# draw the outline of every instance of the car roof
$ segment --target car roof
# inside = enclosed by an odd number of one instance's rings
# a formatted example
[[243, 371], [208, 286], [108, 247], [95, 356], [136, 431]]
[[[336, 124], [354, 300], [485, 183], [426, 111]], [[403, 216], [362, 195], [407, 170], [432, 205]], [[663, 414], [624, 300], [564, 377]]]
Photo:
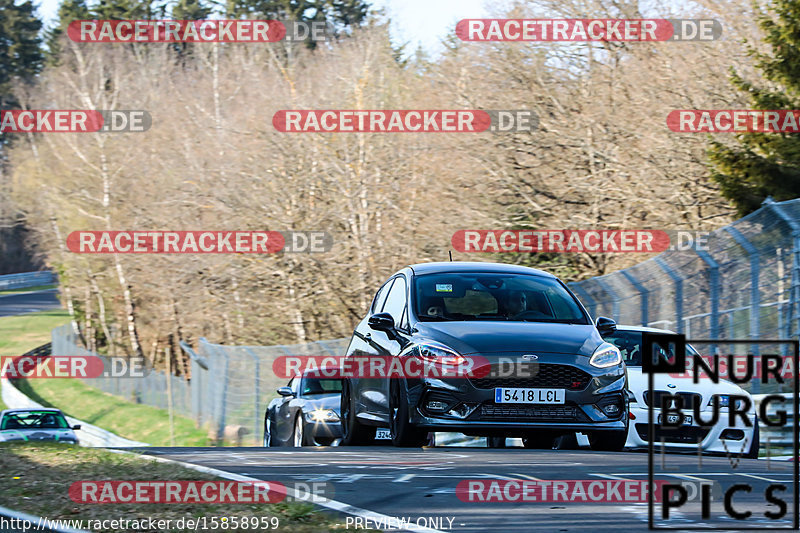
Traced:
[[519, 265], [488, 262], [479, 262], [454, 261], [450, 262], [436, 262], [413, 264], [408, 267], [416, 274], [442, 273], [465, 272], [473, 272], [477, 271], [495, 273], [520, 274], [537, 275], [553, 278], [557, 277], [545, 271]]
[[47, 411], [55, 413], [63, 414], [59, 409], [53, 408], [47, 408], [44, 407], [40, 408], [13, 408], [7, 409], [0, 411], [0, 417], [1, 417], [7, 414], [17, 413], [34, 412], [38, 412]]

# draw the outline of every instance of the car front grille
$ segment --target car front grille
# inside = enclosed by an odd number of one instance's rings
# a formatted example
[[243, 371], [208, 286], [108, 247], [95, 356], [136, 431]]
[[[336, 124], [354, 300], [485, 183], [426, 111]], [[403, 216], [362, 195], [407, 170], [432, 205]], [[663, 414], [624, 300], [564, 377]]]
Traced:
[[[655, 390], [653, 397], [654, 402], [653, 407], [660, 409], [661, 407], [661, 399], [663, 396], [672, 394], [674, 396], [682, 399], [683, 404], [681, 409], [692, 410], [696, 402], [702, 410], [702, 396], [697, 393], [690, 393], [684, 392], [670, 393], [669, 391]], [[644, 402], [648, 407], [650, 404], [650, 391], [645, 391], [643, 395]], [[675, 399], [673, 397], [670, 406], [674, 405]]]
[[480, 413], [482, 419], [525, 420], [560, 420], [565, 421], [577, 419], [577, 409], [575, 406], [561, 405], [556, 406], [552, 405], [533, 405], [511, 404], [507, 405], [489, 404], [485, 404], [481, 406]]
[[542, 363], [536, 366], [536, 372], [531, 372], [532, 376], [518, 377], [486, 377], [469, 379], [476, 388], [483, 389], [493, 389], [499, 387], [538, 387], [561, 388], [574, 391], [584, 390], [588, 386], [591, 376], [584, 371], [571, 365]]
[[[694, 444], [705, 439], [711, 429], [694, 426], [682, 426], [679, 428], [669, 428], [656, 425], [654, 427], [654, 443], [658, 443], [663, 439], [665, 443], [689, 443]], [[635, 428], [640, 438], [645, 441], [648, 441], [648, 423], [636, 423]]]

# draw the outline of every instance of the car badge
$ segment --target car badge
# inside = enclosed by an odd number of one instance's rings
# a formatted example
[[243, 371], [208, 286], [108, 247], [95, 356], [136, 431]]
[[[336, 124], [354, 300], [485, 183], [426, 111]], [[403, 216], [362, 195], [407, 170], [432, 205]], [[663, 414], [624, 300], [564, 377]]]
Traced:
[[676, 388], [676, 385], [674, 384], [669, 383], [668, 382], [667, 387], [672, 388]]
[[538, 356], [534, 354], [525, 354], [521, 356], [522, 359], [526, 361], [537, 360], [538, 358]]

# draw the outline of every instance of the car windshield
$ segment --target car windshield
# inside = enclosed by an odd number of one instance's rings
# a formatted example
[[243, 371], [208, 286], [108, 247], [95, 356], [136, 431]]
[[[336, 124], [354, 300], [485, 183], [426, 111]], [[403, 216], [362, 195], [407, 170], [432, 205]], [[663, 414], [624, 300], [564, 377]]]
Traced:
[[341, 379], [330, 379], [306, 377], [303, 380], [301, 395], [304, 396], [319, 394], [336, 394], [341, 393], [342, 387]]
[[448, 321], [493, 320], [585, 324], [590, 324], [589, 320], [574, 297], [558, 280], [549, 277], [523, 274], [502, 274], [487, 272], [422, 274], [415, 278], [415, 309], [418, 318], [423, 321]]
[[[604, 336], [604, 340], [615, 345], [620, 351], [626, 365], [635, 367], [642, 366], [642, 331], [637, 331], [621, 330], [617, 329], [614, 333]], [[667, 359], [671, 359], [673, 355], [671, 351], [667, 352], [660, 347], [658, 347], [661, 356]], [[690, 345], [687, 344], [686, 349], [688, 355], [697, 354], [696, 350]]]
[[69, 427], [66, 420], [61, 413], [49, 411], [33, 411], [29, 412], [25, 412], [9, 413], [3, 416], [2, 422], [0, 422], [0, 430], [19, 429], [50, 429], [65, 428]]

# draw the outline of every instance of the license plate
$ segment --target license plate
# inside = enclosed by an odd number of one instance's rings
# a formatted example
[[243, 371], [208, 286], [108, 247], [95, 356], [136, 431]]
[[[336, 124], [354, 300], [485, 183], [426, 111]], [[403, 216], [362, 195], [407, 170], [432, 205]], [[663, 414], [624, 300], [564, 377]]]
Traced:
[[535, 404], [565, 404], [565, 389], [550, 389], [528, 388], [495, 388], [495, 403], [512, 403]]
[[377, 429], [375, 439], [378, 440], [387, 440], [391, 439], [390, 429]]
[[[681, 415], [673, 414], [668, 414], [667, 417], [667, 423], [673, 426], [678, 424], [681, 417]], [[683, 418], [682, 425], [692, 425], [692, 416], [688, 415], [683, 415], [682, 418]], [[662, 424], [662, 416], [660, 413], [658, 416], [658, 425]]]

